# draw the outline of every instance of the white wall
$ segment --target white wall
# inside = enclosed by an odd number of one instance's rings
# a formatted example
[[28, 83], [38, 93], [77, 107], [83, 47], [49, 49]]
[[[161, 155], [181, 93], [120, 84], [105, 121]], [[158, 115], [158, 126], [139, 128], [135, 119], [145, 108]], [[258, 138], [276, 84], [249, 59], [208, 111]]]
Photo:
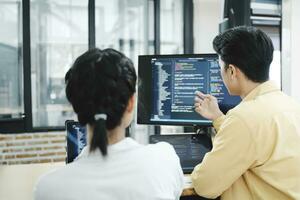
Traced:
[[215, 36], [219, 33], [219, 29], [218, 24], [221, 22], [222, 18], [222, 13], [223, 3], [225, 3], [221, 0], [194, 0], [194, 52], [197, 53], [215, 53], [212, 46], [212, 42]]
[[[222, 22], [224, 0], [194, 0], [194, 53], [215, 53], [212, 46], [212, 42], [214, 38], [219, 32], [219, 23]], [[281, 58], [279, 48], [279, 38], [277, 38], [279, 34], [276, 28], [264, 27], [262, 30], [266, 32], [272, 39], [275, 46], [275, 50], [270, 70], [270, 79], [275, 80], [279, 87], [281, 86], [281, 74], [280, 76]], [[289, 74], [291, 72], [286, 72]]]
[[282, 3], [283, 4], [282, 11], [282, 85], [283, 91], [290, 95], [294, 97], [300, 102], [300, 66], [299, 62], [300, 52], [300, 22], [299, 24], [300, 16], [300, 11], [299, 13], [300, 5], [300, 0], [283, 0]]

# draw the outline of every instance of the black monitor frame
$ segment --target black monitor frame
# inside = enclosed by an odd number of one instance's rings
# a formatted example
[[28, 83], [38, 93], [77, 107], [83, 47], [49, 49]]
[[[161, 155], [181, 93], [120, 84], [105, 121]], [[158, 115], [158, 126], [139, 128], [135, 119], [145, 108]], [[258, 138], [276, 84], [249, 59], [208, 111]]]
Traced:
[[145, 63], [150, 61], [154, 58], [160, 59], [161, 58], [171, 58], [169, 57], [178, 58], [206, 58], [204, 57], [211, 58], [218, 58], [218, 54], [172, 54], [168, 55], [140, 55], [138, 63], [138, 87], [137, 116], [137, 124], [154, 125], [166, 125], [185, 126], [189, 126], [212, 127], [212, 120], [205, 120], [198, 122], [193, 122], [187, 121], [187, 122], [157, 121], [152, 121], [150, 120], [152, 105], [152, 84], [144, 84], [144, 81], [148, 83], [152, 82], [152, 69], [149, 64]]

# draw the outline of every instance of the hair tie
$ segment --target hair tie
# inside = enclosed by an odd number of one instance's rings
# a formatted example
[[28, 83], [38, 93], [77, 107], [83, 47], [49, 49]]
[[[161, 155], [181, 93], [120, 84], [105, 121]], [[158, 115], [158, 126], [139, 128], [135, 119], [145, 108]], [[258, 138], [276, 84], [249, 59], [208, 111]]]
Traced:
[[94, 118], [97, 122], [97, 120], [102, 119], [105, 121], [107, 120], [107, 115], [103, 113], [99, 114], [95, 114], [94, 117]]

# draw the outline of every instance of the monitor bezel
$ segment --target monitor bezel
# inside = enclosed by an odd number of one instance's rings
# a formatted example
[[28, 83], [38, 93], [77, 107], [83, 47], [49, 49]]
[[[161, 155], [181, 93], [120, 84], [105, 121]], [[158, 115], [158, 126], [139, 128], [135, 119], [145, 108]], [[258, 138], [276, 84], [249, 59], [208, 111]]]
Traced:
[[[142, 99], [148, 99], [144, 96], [148, 95], [145, 91], [143, 92], [140, 91], [141, 78], [139, 77], [143, 77], [148, 73], [144, 73], [141, 69], [145, 69], [145, 66], [142, 66], [141, 59], [141, 58], [145, 58], [150, 60], [154, 58], [190, 58], [199, 58], [203, 57], [214, 58], [219, 59], [218, 54], [212, 53], [207, 53], [203, 54], [175, 54], [153, 55], [139, 55], [138, 60], [138, 89], [137, 110], [137, 124], [146, 125], [162, 125], [183, 126], [197, 126], [212, 127], [213, 125], [211, 120], [203, 120], [199, 122], [193, 122], [189, 121], [185, 122], [181, 121], [176, 122], [168, 121], [151, 121], [151, 119], [150, 114], [147, 115], [147, 119], [139, 117], [139, 113], [141, 113], [143, 108], [141, 103], [139, 101]], [[152, 108], [151, 99], [150, 101], [150, 106], [147, 106], [151, 108]], [[152, 81], [152, 73], [150, 73], [150, 78]], [[153, 96], [148, 94], [150, 96], [147, 98]], [[150, 112], [152, 111], [147, 111]]]

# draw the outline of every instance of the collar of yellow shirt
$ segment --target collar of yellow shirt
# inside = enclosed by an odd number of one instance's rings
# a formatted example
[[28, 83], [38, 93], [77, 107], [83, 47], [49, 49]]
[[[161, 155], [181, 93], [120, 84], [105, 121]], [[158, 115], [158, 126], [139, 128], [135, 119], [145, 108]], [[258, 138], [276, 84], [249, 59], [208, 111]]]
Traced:
[[257, 97], [264, 94], [276, 91], [280, 91], [280, 90], [277, 85], [274, 81], [266, 81], [255, 88], [242, 100], [243, 102], [255, 99]]

